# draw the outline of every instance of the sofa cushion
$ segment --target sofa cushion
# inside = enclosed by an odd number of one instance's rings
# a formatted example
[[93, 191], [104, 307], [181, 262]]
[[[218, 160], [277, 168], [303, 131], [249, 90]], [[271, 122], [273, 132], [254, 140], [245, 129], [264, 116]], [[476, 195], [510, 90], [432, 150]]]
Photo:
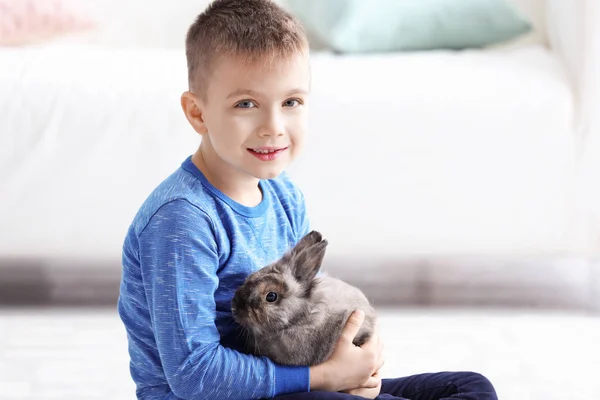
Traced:
[[518, 10], [505, 0], [436, 0], [418, 1], [378, 0], [366, 2], [362, 0], [287, 0], [288, 7], [304, 23], [308, 30], [313, 32], [318, 36], [319, 40], [338, 52], [355, 53], [385, 52], [407, 50], [424, 50], [445, 48], [458, 49], [483, 46], [503, 42], [521, 35], [531, 30], [531, 24]]
[[47, 41], [62, 36], [81, 32], [94, 27], [95, 22], [72, 2], [61, 0], [24, 0], [20, 1], [0, 0], [0, 47], [29, 45]]

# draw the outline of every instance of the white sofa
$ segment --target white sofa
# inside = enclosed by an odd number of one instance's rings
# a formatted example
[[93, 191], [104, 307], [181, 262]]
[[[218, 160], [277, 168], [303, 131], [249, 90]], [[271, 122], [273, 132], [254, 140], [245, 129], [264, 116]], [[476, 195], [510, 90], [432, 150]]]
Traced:
[[[398, 53], [383, 55], [336, 55], [321, 50], [312, 54], [313, 88], [309, 143], [305, 153], [290, 171], [306, 194], [313, 224], [329, 238], [328, 268], [335, 274], [364, 285], [381, 301], [442, 304], [491, 303], [588, 307], [598, 302], [600, 241], [600, 3], [595, 0], [514, 0], [535, 21], [535, 32], [516, 42], [483, 50]], [[86, 277], [94, 264], [112, 273], [106, 284], [110, 288], [118, 277], [121, 243], [133, 215], [150, 190], [198, 146], [199, 140], [180, 111], [179, 96], [187, 88], [183, 40], [186, 29], [206, 1], [153, 1], [83, 2], [103, 22], [100, 31], [30, 48], [0, 48], [0, 260], [11, 265], [13, 278], [32, 267], [56, 291]], [[79, 270], [79, 278], [63, 279]]]

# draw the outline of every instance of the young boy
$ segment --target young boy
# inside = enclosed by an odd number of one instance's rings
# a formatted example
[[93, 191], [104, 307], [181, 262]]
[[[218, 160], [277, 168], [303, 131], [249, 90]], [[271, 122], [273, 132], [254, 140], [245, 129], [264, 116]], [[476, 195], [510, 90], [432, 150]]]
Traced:
[[197, 19], [188, 32], [186, 43], [189, 91], [182, 95], [181, 104], [188, 121], [203, 139], [197, 151], [151, 193], [133, 220], [123, 246], [123, 270], [118, 309], [128, 335], [131, 372], [139, 399], [255, 399], [279, 396], [283, 399], [336, 399], [383, 398], [496, 400], [493, 387], [483, 376], [473, 373], [450, 373], [428, 374], [392, 380], [380, 379], [378, 372], [383, 364], [382, 346], [377, 333], [362, 347], [353, 346], [352, 341], [365, 316], [359, 310], [351, 316], [331, 358], [319, 366], [279, 366], [265, 357], [257, 357], [243, 353], [238, 328], [231, 315], [230, 304], [235, 290], [250, 273], [278, 259], [309, 230], [303, 195], [283, 172], [302, 149], [305, 134], [310, 84], [307, 41], [302, 28], [296, 20], [269, 0], [215, 0]]

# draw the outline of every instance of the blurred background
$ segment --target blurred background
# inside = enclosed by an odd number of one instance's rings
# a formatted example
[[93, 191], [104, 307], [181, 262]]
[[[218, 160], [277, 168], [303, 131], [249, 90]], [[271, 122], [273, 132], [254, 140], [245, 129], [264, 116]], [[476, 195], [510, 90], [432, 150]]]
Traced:
[[[330, 242], [325, 267], [330, 273], [362, 288], [379, 310], [386, 353], [385, 377], [444, 370], [475, 370], [491, 378], [502, 400], [590, 400], [600, 398], [600, 348], [600, 131], [600, 2], [587, 0], [280, 0], [306, 27], [312, 49], [312, 95], [307, 149], [289, 172], [305, 193], [313, 227], [323, 232]], [[0, 0], [0, 399], [133, 399], [136, 391], [129, 375], [126, 335], [115, 309], [119, 290], [121, 245], [133, 216], [150, 191], [198, 147], [199, 137], [189, 126], [179, 106], [179, 97], [187, 88], [184, 40], [187, 29], [209, 0]]]

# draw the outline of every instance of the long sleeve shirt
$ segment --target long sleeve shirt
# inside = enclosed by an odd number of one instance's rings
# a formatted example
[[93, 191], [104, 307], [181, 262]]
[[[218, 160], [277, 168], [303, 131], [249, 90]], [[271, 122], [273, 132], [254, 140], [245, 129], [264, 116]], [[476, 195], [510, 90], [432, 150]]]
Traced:
[[125, 237], [122, 258], [123, 266], [118, 311], [127, 331], [130, 359], [130, 369], [139, 399], [256, 399], [309, 390], [309, 366], [294, 367], [277, 365], [267, 358], [245, 354], [239, 328], [230, 314], [231, 301], [236, 289], [249, 274], [277, 260], [309, 230], [303, 195], [284, 173], [277, 178], [259, 182], [263, 200], [256, 207], [248, 207], [234, 201], [215, 188], [192, 162], [190, 157], [150, 194], [136, 215]]

